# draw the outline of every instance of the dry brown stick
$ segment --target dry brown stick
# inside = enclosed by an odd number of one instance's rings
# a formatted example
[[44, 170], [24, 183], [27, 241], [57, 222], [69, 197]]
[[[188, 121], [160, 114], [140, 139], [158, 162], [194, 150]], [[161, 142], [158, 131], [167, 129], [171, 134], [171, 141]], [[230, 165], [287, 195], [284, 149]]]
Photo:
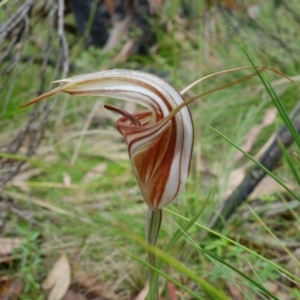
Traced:
[[24, 4], [20, 6], [16, 12], [0, 27], [0, 38], [4, 38], [8, 36], [11, 32], [15, 30], [16, 26], [17, 28], [22, 21], [23, 23], [24, 18], [29, 15], [31, 10], [33, 6], [34, 1], [32, 0], [27, 0]]
[[[47, 6], [50, 10], [47, 11], [47, 18], [39, 21], [47, 23], [48, 32], [48, 36], [45, 40], [47, 41], [43, 48], [43, 57], [38, 78], [39, 82], [39, 87], [38, 94], [45, 92], [46, 74], [50, 59], [55, 62], [52, 74], [52, 79], [65, 78], [68, 71], [68, 45], [64, 33], [64, 0], [49, 0]], [[50, 106], [46, 101], [44, 105], [37, 105], [30, 113], [27, 123], [7, 145], [0, 145], [0, 151], [12, 154], [17, 154], [26, 141], [27, 148], [26, 155], [30, 156], [34, 154], [43, 137], [48, 117], [55, 104], [58, 99], [54, 99]], [[33, 5], [35, 1], [25, 1], [17, 10], [4, 24], [6, 26], [1, 26], [0, 36], [3, 43], [8, 43], [9, 32], [19, 32], [18, 28], [20, 24], [27, 25], [31, 21], [31, 17], [28, 13], [32, 10], [27, 9], [29, 4]], [[9, 58], [6, 68], [3, 72], [13, 78], [17, 78], [23, 73], [16, 71], [19, 69], [14, 67], [19, 65], [23, 47], [15, 47], [11, 45], [9, 54], [4, 48], [3, 52], [5, 57]], [[3, 158], [0, 161], [0, 170], [8, 170], [2, 173], [0, 179], [0, 188], [16, 174], [24, 162], [10, 160]], [[30, 36], [33, 30], [28, 31], [26, 26], [22, 31], [21, 41], [24, 43], [30, 41]], [[54, 29], [57, 25], [57, 33], [58, 47], [55, 46], [55, 41], [53, 37], [56, 34]], [[24, 7], [25, 3], [28, 6]]]

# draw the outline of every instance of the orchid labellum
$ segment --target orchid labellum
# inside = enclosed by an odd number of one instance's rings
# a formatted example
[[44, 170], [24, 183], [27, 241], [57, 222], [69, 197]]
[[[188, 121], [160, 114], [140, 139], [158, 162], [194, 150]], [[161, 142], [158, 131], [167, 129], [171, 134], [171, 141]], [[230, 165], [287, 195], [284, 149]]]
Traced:
[[[139, 71], [121, 70], [111, 70], [96, 73], [76, 76], [67, 79], [59, 80], [63, 85], [35, 99], [24, 106], [34, 103], [62, 91], [75, 96], [105, 96], [138, 103], [148, 108], [148, 110], [131, 114], [121, 109], [107, 105], [105, 107], [122, 115], [116, 122], [115, 126], [125, 139], [135, 175], [144, 199], [152, 211], [159, 210], [180, 194], [184, 188], [188, 175], [193, 143], [193, 127], [191, 115], [188, 107], [184, 105], [184, 101], [180, 93], [159, 77]], [[183, 107], [174, 111], [179, 105]]]

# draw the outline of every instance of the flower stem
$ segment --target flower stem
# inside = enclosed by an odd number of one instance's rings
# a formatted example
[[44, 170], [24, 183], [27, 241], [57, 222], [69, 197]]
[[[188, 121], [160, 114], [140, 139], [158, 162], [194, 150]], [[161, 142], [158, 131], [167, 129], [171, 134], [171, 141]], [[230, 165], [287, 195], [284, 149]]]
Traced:
[[[151, 245], [155, 246], [160, 229], [161, 222], [162, 218], [162, 210], [152, 211], [154, 210], [149, 209], [148, 212], [147, 216], [146, 231], [146, 236], [147, 242]], [[159, 287], [158, 282], [159, 277], [158, 276], [154, 276], [155, 272], [154, 270], [150, 269], [149, 272], [149, 290], [148, 294], [146, 298], [148, 300], [157, 300], [158, 298]], [[153, 266], [154, 267], [156, 266], [155, 255], [154, 253], [149, 250], [148, 251], [148, 258], [149, 264]]]

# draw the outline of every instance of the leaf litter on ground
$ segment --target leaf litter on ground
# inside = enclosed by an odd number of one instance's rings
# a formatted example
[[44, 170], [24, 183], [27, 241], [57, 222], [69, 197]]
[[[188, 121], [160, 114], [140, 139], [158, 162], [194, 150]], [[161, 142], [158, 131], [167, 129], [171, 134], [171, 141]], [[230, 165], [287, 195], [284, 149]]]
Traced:
[[60, 258], [55, 262], [52, 268], [48, 274], [45, 280], [43, 281], [42, 286], [43, 289], [48, 292], [48, 295], [47, 300], [61, 300], [66, 293], [69, 287], [71, 280], [71, 271], [69, 261], [66, 255], [62, 254]]
[[104, 298], [108, 300], [121, 300], [121, 299], [120, 295], [117, 295], [111, 287], [100, 279], [94, 275], [87, 272], [81, 269], [80, 267], [73, 264], [72, 268], [74, 279], [75, 282], [81, 287], [85, 289], [85, 293], [87, 298], [90, 299], [100, 297], [100, 298]]
[[10, 255], [14, 250], [19, 248], [22, 243], [26, 241], [24, 238], [0, 238], [0, 257]]
[[24, 287], [24, 283], [20, 280], [15, 278], [3, 277], [1, 278], [0, 279], [0, 299], [3, 300], [18, 299], [22, 292]]

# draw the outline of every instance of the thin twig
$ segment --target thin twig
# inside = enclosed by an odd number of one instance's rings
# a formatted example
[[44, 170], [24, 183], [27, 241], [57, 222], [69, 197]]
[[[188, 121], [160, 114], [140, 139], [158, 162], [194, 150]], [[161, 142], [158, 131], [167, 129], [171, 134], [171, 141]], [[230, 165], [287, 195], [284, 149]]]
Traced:
[[[35, 2], [31, 0], [27, 0], [24, 4], [20, 5], [16, 11], [0, 28], [0, 41], [3, 46], [1, 58], [2, 64], [0, 64], [0, 74], [8, 79], [10, 84], [9, 88], [0, 86], [0, 90], [6, 91], [6, 99], [3, 107], [4, 113], [9, 102], [15, 84], [23, 74], [22, 69], [19, 68], [21, 60], [26, 44], [33, 40], [34, 28], [30, 24], [32, 19], [30, 13]], [[45, 28], [49, 29], [45, 38], [45, 43], [41, 52], [43, 53], [41, 66], [37, 80], [39, 81], [38, 94], [44, 93], [46, 85], [46, 70], [48, 73], [49, 65], [55, 63], [51, 76], [53, 80], [58, 77], [65, 78], [69, 68], [68, 55], [69, 57], [68, 46], [64, 33], [64, 0], [49, 0], [43, 8], [47, 13], [47, 18], [38, 20], [47, 24]], [[43, 137], [50, 112], [52, 111], [59, 97], [55, 97], [50, 106], [47, 102], [42, 106], [35, 106], [33, 110], [29, 113], [29, 117], [26, 125], [12, 138], [11, 142], [5, 145], [0, 145], [1, 151], [6, 153], [17, 154], [26, 143], [26, 156], [33, 156]], [[0, 181], [0, 187], [3, 187], [11, 178], [17, 174], [24, 162], [2, 158], [0, 161], [0, 170], [7, 170], [1, 174]], [[56, 26], [58, 27], [56, 36], [59, 42], [58, 47], [55, 44], [55, 30], [53, 30]], [[40, 52], [30, 58], [29, 63], [34, 61], [36, 56], [40, 56]], [[14, 46], [18, 43], [18, 48]]]

